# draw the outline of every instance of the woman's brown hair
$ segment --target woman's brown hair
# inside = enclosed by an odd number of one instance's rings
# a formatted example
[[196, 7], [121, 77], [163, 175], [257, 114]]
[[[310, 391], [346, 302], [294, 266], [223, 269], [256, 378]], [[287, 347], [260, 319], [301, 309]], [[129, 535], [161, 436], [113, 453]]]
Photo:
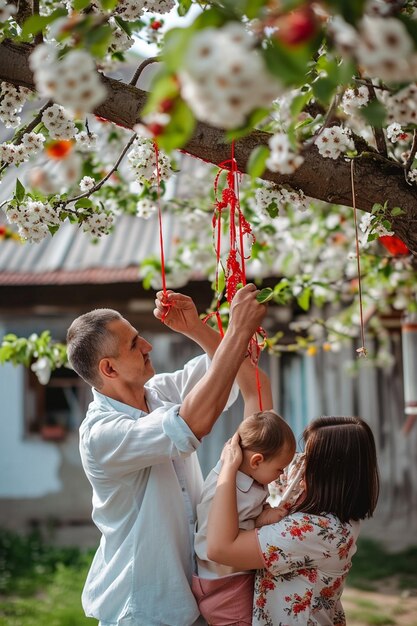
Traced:
[[343, 522], [371, 517], [375, 509], [379, 493], [379, 479], [375, 443], [372, 431], [365, 421], [357, 417], [320, 417], [310, 423], [304, 431], [305, 451], [305, 477], [306, 495], [303, 501], [297, 506], [295, 510], [314, 514], [333, 513]]

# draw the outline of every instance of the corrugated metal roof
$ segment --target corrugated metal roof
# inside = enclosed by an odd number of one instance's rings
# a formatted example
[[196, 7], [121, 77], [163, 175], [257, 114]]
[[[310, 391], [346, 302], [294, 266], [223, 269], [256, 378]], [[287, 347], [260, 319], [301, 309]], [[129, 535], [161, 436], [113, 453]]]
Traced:
[[[39, 243], [30, 243], [20, 244], [13, 240], [0, 240], [0, 285], [27, 284], [72, 284], [102, 282], [121, 282], [137, 280], [139, 264], [148, 256], [160, 256], [159, 241], [159, 228], [157, 216], [153, 216], [148, 220], [127, 215], [122, 215], [117, 218], [114, 231], [111, 235], [101, 237], [97, 243], [91, 243], [91, 237], [74, 224], [65, 223], [53, 237], [48, 237]], [[180, 227], [169, 213], [163, 216], [164, 247], [165, 257], [167, 261], [173, 255], [175, 243]]]

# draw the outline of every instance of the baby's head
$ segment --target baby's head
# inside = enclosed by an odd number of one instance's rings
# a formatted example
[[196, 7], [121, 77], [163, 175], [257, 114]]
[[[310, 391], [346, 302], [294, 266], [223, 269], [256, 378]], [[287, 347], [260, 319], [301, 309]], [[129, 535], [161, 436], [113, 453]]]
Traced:
[[296, 443], [294, 435], [290, 427], [283, 418], [273, 411], [269, 410], [256, 413], [243, 420], [238, 430], [241, 445], [243, 452], [243, 460], [240, 470], [248, 475], [261, 484], [266, 485], [276, 480], [282, 473], [284, 469], [291, 461], [295, 453]]

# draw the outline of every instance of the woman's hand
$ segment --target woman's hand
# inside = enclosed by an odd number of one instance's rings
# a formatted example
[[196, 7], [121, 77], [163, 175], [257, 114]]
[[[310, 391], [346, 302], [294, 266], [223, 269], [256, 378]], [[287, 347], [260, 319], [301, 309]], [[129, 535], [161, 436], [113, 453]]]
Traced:
[[230, 440], [228, 440], [224, 446], [221, 454], [222, 468], [235, 470], [236, 471], [238, 470], [243, 460], [243, 453], [242, 449], [240, 445], [240, 435], [236, 432]]

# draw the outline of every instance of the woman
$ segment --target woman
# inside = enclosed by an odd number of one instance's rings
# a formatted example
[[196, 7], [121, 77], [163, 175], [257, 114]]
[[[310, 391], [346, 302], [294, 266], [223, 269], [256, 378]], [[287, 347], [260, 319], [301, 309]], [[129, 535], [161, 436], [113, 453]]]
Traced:
[[223, 462], [209, 518], [208, 529], [208, 557], [217, 562], [244, 570], [257, 569], [252, 624], [258, 626], [289, 626], [293, 624], [343, 626], [346, 622], [340, 599], [356, 545], [361, 520], [372, 516], [378, 498], [379, 484], [375, 444], [371, 429], [362, 419], [355, 417], [322, 417], [310, 423], [304, 432], [305, 450], [305, 493], [286, 517], [279, 522], [249, 531], [239, 530], [236, 505], [236, 475], [243, 458], [237, 433], [226, 446], [222, 455]]

